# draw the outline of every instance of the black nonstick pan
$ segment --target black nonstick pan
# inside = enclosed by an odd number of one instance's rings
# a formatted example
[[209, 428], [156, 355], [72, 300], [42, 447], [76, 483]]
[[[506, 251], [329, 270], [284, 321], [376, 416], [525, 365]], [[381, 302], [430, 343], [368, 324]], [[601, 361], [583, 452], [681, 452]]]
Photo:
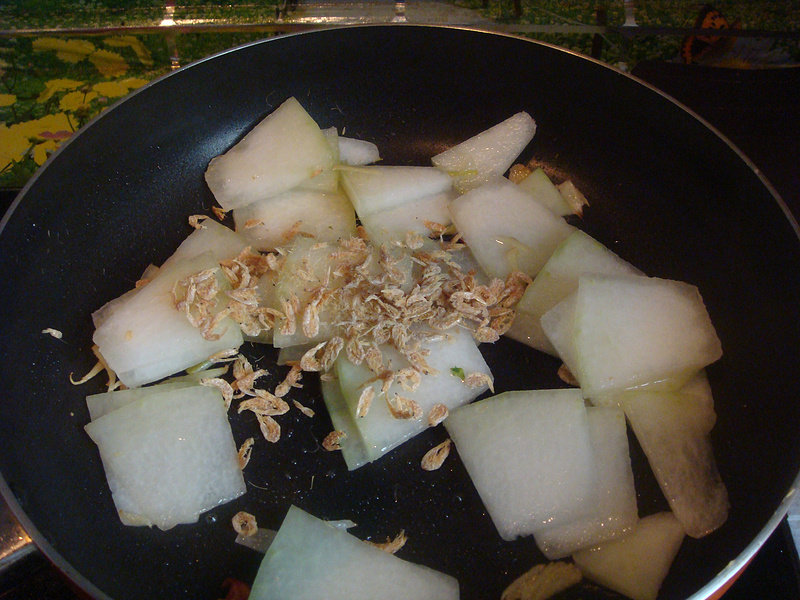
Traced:
[[[542, 559], [531, 538], [502, 543], [458, 459], [454, 454], [438, 472], [420, 470], [421, 454], [447, 436], [442, 427], [432, 429], [367, 467], [349, 474], [340, 455], [320, 450], [318, 443], [332, 428], [312, 378], [295, 397], [318, 412], [312, 421], [297, 413], [282, 421], [285, 435], [278, 445], [258, 444], [246, 471], [247, 495], [168, 532], [120, 525], [95, 447], [82, 428], [89, 421], [84, 396], [103, 390], [101, 377], [77, 388], [69, 383], [70, 372], [80, 376], [93, 365], [91, 312], [133, 286], [148, 263], [160, 264], [189, 232], [187, 215], [209, 212], [215, 202], [202, 177], [206, 165], [287, 97], [296, 96], [319, 124], [378, 144], [385, 164], [427, 165], [434, 154], [523, 109], [537, 119], [538, 133], [521, 158], [535, 160], [556, 177], [571, 177], [592, 203], [576, 224], [648, 274], [699, 285], [723, 345], [724, 357], [708, 369], [719, 417], [712, 438], [720, 471], [729, 489], [732, 510], [726, 525], [705, 539], [686, 539], [661, 591], [664, 599], [709, 598], [750, 559], [784, 515], [800, 469], [800, 404], [796, 385], [800, 368], [800, 247], [795, 220], [752, 164], [716, 132], [678, 104], [635, 79], [575, 54], [520, 38], [459, 29], [400, 25], [347, 28], [286, 36], [238, 48], [190, 66], [147, 86], [94, 121], [62, 148], [24, 189], [4, 219], [0, 236], [0, 383], [0, 468], [4, 496], [42, 551], [80, 587], [96, 598], [219, 598], [227, 576], [251, 583], [262, 555], [235, 543], [230, 518], [241, 509], [257, 515], [260, 527], [277, 528], [291, 503], [324, 518], [354, 520], [354, 535], [382, 540], [404, 529], [410, 539], [400, 556], [458, 577], [463, 600], [495, 599], [514, 578]], [[560, 386], [556, 360], [506, 339], [482, 349], [495, 374], [496, 391]], [[667, 508], [639, 449], [632, 447], [641, 516]], [[271, 373], [268, 387], [283, 379], [272, 348], [245, 345], [246, 354]], [[258, 433], [256, 422], [237, 415], [231, 421], [237, 442]], [[585, 585], [565, 594], [567, 598], [614, 598], [600, 588]], [[60, 341], [41, 332], [49, 327], [64, 333]]]

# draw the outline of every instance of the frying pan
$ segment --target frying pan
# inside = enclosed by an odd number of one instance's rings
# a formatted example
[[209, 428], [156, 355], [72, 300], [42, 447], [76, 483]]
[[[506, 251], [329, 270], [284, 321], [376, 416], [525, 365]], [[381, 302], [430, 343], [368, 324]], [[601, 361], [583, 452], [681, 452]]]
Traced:
[[[464, 600], [496, 598], [510, 581], [542, 559], [531, 538], [501, 543], [456, 453], [436, 473], [419, 469], [421, 454], [447, 435], [440, 427], [428, 431], [377, 462], [349, 474], [339, 454], [321, 451], [318, 442], [332, 428], [312, 378], [295, 397], [318, 412], [314, 419], [290, 412], [282, 421], [284, 437], [277, 446], [260, 441], [245, 472], [248, 494], [201, 517], [198, 523], [164, 532], [119, 524], [96, 449], [82, 428], [89, 421], [83, 398], [104, 388], [98, 379], [77, 388], [69, 384], [69, 373], [80, 375], [92, 367], [90, 312], [133, 286], [147, 263], [161, 263], [188, 233], [187, 215], [209, 212], [214, 200], [201, 177], [207, 164], [288, 96], [296, 96], [322, 127], [336, 126], [347, 135], [376, 142], [386, 164], [428, 164], [430, 156], [523, 109], [538, 121], [538, 133], [522, 158], [535, 160], [556, 177], [570, 176], [592, 202], [579, 226], [650, 275], [698, 284], [723, 344], [724, 357], [708, 369], [719, 417], [712, 438], [720, 471], [728, 486], [732, 508], [726, 525], [701, 540], [686, 539], [662, 588], [662, 598], [709, 597], [754, 554], [784, 515], [800, 469], [800, 405], [797, 401], [796, 374], [800, 372], [800, 249], [795, 221], [756, 168], [721, 136], [681, 106], [638, 81], [594, 61], [540, 43], [470, 30], [416, 26], [369, 26], [292, 35], [249, 45], [194, 64], [139, 91], [83, 129], [29, 182], [4, 219], [0, 245], [0, 342], [4, 351], [0, 367], [0, 469], [3, 494], [40, 549], [80, 587], [95, 598], [217, 598], [226, 576], [251, 582], [262, 556], [235, 543], [229, 519], [241, 509], [255, 514], [261, 527], [277, 528], [291, 502], [325, 519], [352, 518], [356, 536], [381, 540], [405, 528], [409, 541], [400, 556], [459, 577]], [[557, 361], [506, 339], [482, 348], [495, 374], [497, 390], [558, 387]], [[631, 442], [641, 516], [667, 508], [639, 447]], [[271, 349], [246, 345], [245, 353], [271, 373], [268, 387], [283, 378]], [[236, 415], [231, 422], [237, 443], [259, 431], [254, 421]], [[597, 587], [582, 588], [564, 597], [614, 597]], [[40, 332], [47, 327], [64, 332], [61, 341]]]

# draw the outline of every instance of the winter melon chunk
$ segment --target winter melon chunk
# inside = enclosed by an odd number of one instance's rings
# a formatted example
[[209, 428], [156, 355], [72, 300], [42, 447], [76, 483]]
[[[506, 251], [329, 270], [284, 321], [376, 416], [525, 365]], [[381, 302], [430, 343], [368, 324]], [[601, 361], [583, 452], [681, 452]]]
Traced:
[[225, 153], [211, 160], [205, 174], [207, 184], [222, 208], [228, 210], [247, 205], [258, 200], [285, 192], [317, 174], [333, 166], [336, 155], [329, 142], [318, 126], [294, 97], [288, 99], [258, 124], [239, 142]]
[[659, 392], [633, 391], [622, 394], [622, 405], [659, 484], [675, 516], [682, 524], [687, 534], [693, 537], [701, 537], [720, 527], [727, 519], [729, 504], [727, 489], [719, 474], [708, 435], [710, 418], [707, 404], [690, 392]]
[[[199, 228], [191, 232], [163, 264], [160, 268], [150, 264], [139, 279], [145, 281], [153, 280], [160, 271], [168, 270], [175, 264], [182, 260], [193, 259], [203, 254], [209, 253], [215, 259], [219, 261], [236, 258], [247, 245], [247, 241], [232, 230], [211, 218], [201, 221]], [[101, 323], [121, 305], [142, 289], [138, 287], [128, 291], [124, 295], [110, 301], [100, 308], [93, 312], [92, 317], [95, 327], [100, 327]]]
[[697, 287], [683, 282], [640, 276], [612, 276], [584, 275], [579, 278], [578, 290], [542, 316], [542, 325], [562, 358], [578, 380], [586, 398], [591, 398], [645, 386], [662, 390], [678, 389], [703, 368], [721, 357], [722, 348]]
[[239, 496], [245, 492], [245, 485], [239, 465], [237, 452], [221, 393], [216, 389], [204, 386], [177, 387], [164, 391], [153, 385], [150, 394], [119, 407], [89, 423], [84, 429], [98, 446], [115, 503], [124, 522], [156, 526], [165, 530], [179, 524], [196, 522], [201, 513]]
[[578, 371], [575, 373], [588, 397], [598, 393], [632, 388], [669, 379], [684, 383], [700, 370], [721, 357], [722, 347], [697, 287], [683, 282], [655, 278], [585, 276], [580, 278], [576, 301], [574, 328]]
[[456, 187], [461, 190], [471, 189], [505, 173], [534, 136], [536, 129], [536, 124], [531, 116], [525, 112], [519, 112], [503, 121], [443, 152], [433, 157], [432, 162], [435, 166], [451, 174], [456, 179]]
[[577, 289], [579, 277], [586, 274], [619, 275], [634, 275], [641, 274], [637, 269], [619, 257], [589, 235], [579, 230], [574, 230], [558, 247], [529, 286], [516, 306], [517, 313], [524, 313], [510, 332], [512, 338], [527, 344], [539, 350], [553, 354], [556, 350], [547, 339], [541, 327], [540, 318], [550, 309]]
[[585, 577], [635, 600], [656, 600], [661, 585], [681, 545], [685, 534], [681, 525], [671, 512], [662, 512], [641, 519], [636, 527], [630, 535], [594, 548], [582, 550], [573, 555], [573, 559]]
[[558, 216], [562, 216], [573, 214], [573, 210], [547, 175], [542, 168], [537, 168], [526, 177], [517, 183], [518, 187], [528, 193], [540, 203], [548, 208]]
[[373, 166], [339, 167], [342, 186], [360, 218], [375, 212], [386, 210], [412, 202], [431, 195], [443, 193], [451, 189], [452, 183], [449, 177], [434, 167], [410, 166]]
[[455, 578], [424, 566], [411, 563], [360, 540], [347, 532], [292, 506], [264, 558], [256, 576], [249, 598], [253, 600], [384, 600], [459, 600], [459, 585]]
[[[336, 332], [342, 321], [348, 319], [346, 306], [342, 305], [336, 292], [348, 282], [348, 271], [365, 263], [365, 273], [370, 276], [379, 276], [383, 269], [380, 263], [380, 249], [366, 246], [364, 251], [346, 251], [337, 243], [321, 243], [312, 238], [297, 236], [285, 251], [285, 260], [276, 277], [265, 284], [262, 297], [268, 306], [285, 313], [288, 304], [295, 305], [294, 326], [283, 328], [292, 315], [277, 318], [272, 338], [273, 345], [278, 348], [314, 343], [330, 339]], [[389, 250], [395, 262], [396, 288], [407, 290], [413, 286], [411, 257], [403, 249], [393, 248]], [[309, 306], [318, 314], [319, 320], [316, 332], [303, 326], [303, 319]]]
[[[176, 283], [208, 269], [218, 269], [218, 261], [209, 252], [191, 259], [178, 260], [168, 268], [161, 268], [153, 280], [117, 306], [100, 324], [95, 331], [93, 338], [107, 362], [127, 387], [134, 387], [155, 381], [202, 362], [218, 351], [242, 345], [243, 340], [239, 326], [230, 318], [223, 319], [214, 331], [216, 339], [205, 339], [200, 330], [191, 323], [185, 314], [176, 308], [173, 290]], [[215, 313], [223, 308], [224, 301], [219, 301], [214, 308]], [[224, 285], [224, 275], [216, 274], [220, 285]]]
[[378, 147], [373, 143], [368, 141], [341, 136], [339, 136], [338, 141], [339, 161], [343, 164], [351, 166], [361, 166], [381, 161]]
[[86, 401], [90, 419], [95, 420], [119, 408], [137, 400], [156, 394], [198, 385], [197, 380], [171, 383], [163, 383], [153, 386], [116, 390], [87, 396]]
[[591, 501], [591, 511], [585, 516], [563, 525], [547, 525], [534, 534], [537, 544], [548, 559], [553, 560], [568, 556], [577, 550], [597, 545], [606, 541], [623, 537], [635, 526], [638, 520], [637, 500], [629, 452], [625, 415], [620, 408], [591, 407], [586, 409], [596, 471], [596, 486]]
[[468, 472], [501, 537], [506, 540], [537, 532], [545, 527], [570, 523], [590, 513], [596, 500], [595, 492], [596, 474], [586, 409], [580, 391], [575, 389], [506, 392], [460, 408], [452, 413], [445, 421], [445, 425]]
[[194, 258], [207, 252], [211, 252], [212, 256], [219, 261], [235, 258], [248, 245], [247, 241], [235, 232], [212, 218], [208, 218], [200, 222], [199, 227], [186, 237], [171, 256], [162, 264], [161, 269], [165, 269], [181, 260]]
[[[543, 332], [556, 354], [573, 374], [577, 374], [577, 356], [575, 347], [574, 324], [576, 301], [576, 294], [573, 293], [544, 313], [539, 321]], [[521, 312], [524, 316], [531, 313]], [[536, 332], [532, 327], [530, 332]]]
[[321, 393], [333, 426], [335, 430], [342, 432], [344, 436], [339, 443], [344, 460], [349, 470], [354, 470], [371, 461], [366, 445], [362, 437], [355, 417], [352, 413], [339, 385], [338, 378], [333, 377], [320, 380]]
[[[491, 373], [472, 336], [468, 331], [454, 327], [446, 332], [440, 340], [421, 343], [421, 350], [431, 352], [425, 359], [432, 370], [430, 374], [420, 374], [420, 384], [412, 391], [406, 388], [399, 382], [392, 383], [385, 397], [381, 392], [382, 382], [366, 364], [354, 365], [343, 352], [335, 362], [335, 369], [344, 400], [364, 442], [367, 459], [373, 461], [428, 427], [427, 417], [432, 407], [437, 404], [444, 404], [450, 411], [474, 399], [488, 388], [488, 383], [472, 386], [466, 384], [462, 377], [474, 373], [482, 373], [491, 381]], [[397, 395], [412, 400], [419, 406], [420, 414], [414, 418], [395, 418], [390, 410], [387, 399], [392, 399]], [[411, 367], [409, 361], [393, 346], [386, 344], [380, 346], [385, 369], [395, 371]], [[372, 388], [373, 401], [365, 415], [359, 416], [358, 405], [362, 394], [366, 388]], [[356, 468], [348, 461], [348, 468]]]
[[517, 270], [535, 276], [558, 247], [575, 229], [509, 181], [502, 178], [469, 191], [451, 202], [450, 211], [457, 230], [462, 233], [467, 244], [483, 269], [491, 277], [505, 278], [510, 272]]
[[332, 242], [352, 237], [356, 231], [355, 213], [351, 204], [342, 194], [297, 189], [252, 203], [245, 207], [235, 209], [233, 213], [237, 232], [255, 249], [265, 251], [288, 245], [295, 236], [309, 237], [318, 242]]
[[371, 241], [377, 246], [398, 241], [405, 241], [408, 232], [421, 235], [427, 245], [431, 230], [428, 225], [434, 223], [444, 226], [449, 225], [451, 220], [448, 205], [455, 196], [455, 192], [449, 191], [431, 195], [395, 207], [377, 211], [361, 217], [361, 221]]

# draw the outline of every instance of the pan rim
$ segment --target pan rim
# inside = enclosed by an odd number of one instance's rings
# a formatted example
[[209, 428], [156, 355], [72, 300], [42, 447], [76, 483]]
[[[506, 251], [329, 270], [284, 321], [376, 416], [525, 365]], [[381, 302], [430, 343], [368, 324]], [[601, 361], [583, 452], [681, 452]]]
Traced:
[[[513, 34], [468, 26], [424, 24], [387, 23], [383, 24], [361, 24], [329, 27], [283, 34], [250, 42], [227, 49], [198, 60], [158, 77], [125, 97], [106, 110], [94, 117], [56, 150], [28, 181], [18, 194], [0, 221], [1, 236], [14, 211], [45, 170], [64, 151], [86, 130], [129, 100], [170, 77], [228, 54], [270, 42], [300, 36], [323, 34], [339, 30], [388, 28], [445, 29], [513, 39], [549, 48], [595, 64], [609, 70], [617, 75], [629, 78], [657, 94], [697, 120], [728, 146], [759, 180], [776, 202], [791, 226], [796, 237], [800, 240], [800, 225], [781, 196], [763, 173], [743, 151], [713, 125], [690, 108], [653, 85], [629, 73], [624, 72], [602, 61], [556, 45]], [[750, 543], [709, 582], [690, 596], [690, 600], [706, 600], [721, 590], [743, 570], [776, 529], [794, 502], [800, 482], [800, 473], [798, 473], [778, 507]], [[32, 522], [20, 505], [5, 479], [4, 475], [0, 472], [0, 493], [34, 544], [52, 564], [82, 590], [93, 597], [102, 600], [113, 600], [81, 573], [56, 550]]]

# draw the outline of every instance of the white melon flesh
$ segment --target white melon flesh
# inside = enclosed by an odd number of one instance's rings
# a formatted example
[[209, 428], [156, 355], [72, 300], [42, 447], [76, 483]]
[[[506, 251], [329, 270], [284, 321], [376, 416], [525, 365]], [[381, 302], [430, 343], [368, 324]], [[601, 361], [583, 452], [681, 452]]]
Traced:
[[124, 405], [89, 423], [85, 429], [99, 449], [115, 503], [126, 523], [151, 524], [165, 530], [179, 524], [196, 522], [201, 513], [233, 499], [245, 493], [245, 485], [238, 463], [238, 455], [221, 395], [218, 390], [204, 386], [183, 387], [164, 392], [154, 385], [152, 394]]
[[118, 390], [87, 396], [86, 401], [91, 421], [93, 421], [121, 407], [140, 399], [160, 393], [169, 392], [174, 390], [198, 385], [198, 381], [179, 381], [172, 383], [164, 383], [154, 386]]
[[451, 174], [456, 179], [458, 188], [465, 190], [476, 187], [495, 177], [505, 173], [532, 139], [536, 131], [536, 124], [527, 112], [520, 112], [505, 120], [441, 153], [432, 158], [432, 163], [437, 167]]
[[[657, 393], [655, 397], [672, 398], [682, 406], [686, 416], [703, 433], [708, 434], [714, 427], [716, 420], [712, 390], [705, 371], [700, 371], [684, 385], [673, 391], [664, 391], [678, 387], [665, 380], [654, 387], [655, 391], [649, 387], [644, 390], [635, 390], [620, 393], [594, 396], [591, 400], [593, 405], [610, 407], [623, 408], [623, 401], [632, 395], [646, 391]], [[659, 388], [664, 388], [660, 392]]]
[[[155, 279], [160, 270], [167, 269], [180, 260], [195, 258], [202, 254], [209, 253], [218, 261], [229, 259], [235, 257], [247, 246], [247, 242], [232, 230], [212, 219], [207, 219], [201, 222], [201, 227], [188, 235], [175, 251], [163, 264], [161, 268], [151, 264], [145, 270], [140, 278], [142, 281]], [[96, 329], [119, 306], [136, 294], [142, 287], [130, 290], [121, 296], [110, 301], [92, 313], [93, 323]]]
[[611, 408], [587, 408], [587, 414], [596, 472], [596, 486], [593, 496], [588, 499], [587, 515], [575, 521], [558, 526], [545, 526], [534, 534], [537, 544], [547, 558], [553, 560], [565, 557], [580, 549], [596, 545], [625, 535], [633, 528], [638, 520], [637, 500], [629, 452], [625, 415], [621, 409]]
[[[421, 416], [416, 419], [399, 419], [392, 416], [385, 397], [381, 395], [381, 382], [365, 364], [353, 365], [343, 352], [336, 361], [335, 368], [341, 391], [351, 416], [359, 430], [366, 456], [369, 461], [375, 460], [428, 427], [428, 414], [434, 405], [441, 404], [452, 410], [472, 400], [489, 388], [486, 384], [471, 388], [461, 379], [460, 374], [482, 373], [491, 377], [491, 372], [470, 333], [463, 329], [451, 328], [440, 341], [425, 342], [420, 346], [431, 351], [425, 360], [434, 371], [431, 375], [421, 375], [420, 385], [413, 391], [406, 390], [398, 383], [394, 383], [388, 388], [387, 397], [392, 399], [396, 394], [415, 401], [421, 409]], [[411, 364], [391, 345], [381, 345], [385, 368], [395, 371], [407, 367]], [[367, 387], [373, 387], [374, 398], [366, 416], [357, 417], [357, 408], [362, 392]], [[343, 447], [357, 440], [345, 440], [341, 443]], [[348, 462], [348, 469], [356, 468]]]
[[[282, 301], [295, 297], [298, 302], [297, 322], [294, 332], [283, 330], [283, 318], [277, 319], [272, 339], [273, 346], [280, 348], [328, 340], [334, 334], [341, 317], [336, 311], [340, 308], [336, 301], [335, 294], [327, 295], [317, 306], [320, 321], [317, 333], [309, 338], [302, 327], [302, 317], [314, 294], [323, 285], [331, 292], [345, 284], [345, 276], [337, 273], [358, 265], [363, 259], [359, 253], [343, 252], [337, 244], [322, 245], [310, 238], [298, 237], [287, 251], [285, 261], [275, 281], [267, 284], [266, 297], [268, 305], [283, 312]], [[400, 249], [392, 248], [393, 254], [397, 259], [396, 268], [401, 281], [395, 286], [407, 292], [413, 284], [412, 273], [413, 264], [409, 255]], [[376, 247], [367, 269], [367, 275], [378, 275], [381, 270], [378, 257], [379, 251]]]
[[318, 242], [334, 242], [340, 239], [346, 239], [355, 235], [356, 227], [355, 213], [348, 199], [340, 194], [301, 190], [293, 190], [283, 194], [264, 199], [233, 211], [237, 231], [253, 248], [264, 251], [286, 246], [295, 236], [309, 237]]
[[339, 175], [335, 168], [339, 161], [339, 138], [336, 126], [321, 130], [330, 147], [333, 154], [333, 166], [318, 172], [313, 173], [311, 177], [300, 182], [294, 189], [299, 190], [314, 191], [324, 193], [335, 193], [339, 191]]
[[360, 218], [370, 240], [376, 245], [390, 244], [394, 241], [404, 241], [408, 232], [418, 234], [426, 238], [432, 231], [427, 224], [434, 223], [446, 226], [450, 224], [451, 220], [448, 205], [455, 196], [455, 192], [449, 191], [429, 196], [398, 206], [369, 214]]
[[196, 371], [179, 376], [170, 377], [157, 385], [137, 388], [121, 389], [87, 396], [86, 401], [91, 421], [95, 420], [114, 410], [132, 402], [156, 393], [169, 391], [177, 389], [199, 385], [201, 379], [220, 377], [227, 371], [227, 367], [219, 367]]
[[573, 213], [573, 210], [547, 175], [542, 168], [537, 168], [526, 177], [517, 183], [519, 188], [529, 194], [538, 202], [549, 209], [555, 214], [559, 216], [565, 216]]
[[141, 288], [134, 287], [121, 295], [107, 302], [99, 308], [92, 312], [91, 316], [95, 329], [99, 328], [102, 324], [115, 310], [133, 297]]
[[208, 185], [221, 207], [227, 211], [243, 206], [264, 198], [285, 192], [318, 173], [333, 166], [335, 159], [335, 154], [325, 136], [315, 122], [295, 98], [289, 98], [256, 126], [239, 142], [224, 154], [212, 159], [205, 174]]
[[574, 292], [541, 316], [540, 323], [543, 331], [548, 341], [554, 349], [556, 354], [574, 375], [577, 371], [577, 358], [574, 344], [575, 340], [574, 331], [574, 319], [577, 296]]
[[162, 264], [161, 269], [167, 268], [173, 264], [181, 260], [194, 258], [208, 252], [218, 261], [234, 258], [248, 245], [247, 241], [237, 233], [212, 218], [208, 218], [200, 222], [199, 229], [195, 229], [178, 247], [172, 255]]
[[329, 169], [323, 171], [304, 181], [297, 185], [293, 190], [302, 191], [312, 191], [322, 193], [339, 193], [339, 174], [337, 170], [333, 169]]
[[367, 447], [363, 439], [355, 417], [351, 411], [339, 385], [338, 380], [335, 376], [321, 381], [321, 393], [333, 426], [334, 430], [344, 432], [344, 437], [340, 442], [342, 456], [349, 470], [354, 470], [373, 460], [367, 453]]
[[449, 206], [454, 223], [485, 272], [492, 277], [505, 278], [510, 272], [518, 270], [533, 276], [540, 270], [560, 243], [574, 231], [573, 227], [534, 200], [506, 179], [478, 187], [455, 199]]
[[540, 318], [549, 310], [569, 295], [577, 290], [579, 277], [586, 274], [607, 275], [636, 275], [641, 273], [637, 269], [619, 257], [586, 233], [576, 230], [561, 243], [526, 290], [523, 296], [515, 307], [518, 313], [525, 313], [514, 328], [513, 337], [537, 349], [555, 355], [555, 349], [547, 339], [541, 327]]
[[501, 537], [506, 540], [537, 532], [547, 525], [567, 524], [588, 514], [590, 502], [594, 500], [596, 477], [594, 460], [585, 405], [579, 390], [562, 389], [508, 392], [465, 406], [453, 412], [445, 421], [445, 425], [468, 472]]
[[359, 167], [340, 167], [340, 173], [342, 186], [360, 218], [365, 217], [372, 213], [396, 207], [436, 194], [446, 192], [452, 188], [452, 181], [446, 174], [433, 167], [407, 166], [361, 166]]
[[380, 155], [378, 147], [372, 142], [341, 136], [338, 138], [339, 160], [341, 164], [352, 166], [359, 166], [366, 165], [380, 161]]
[[630, 535], [595, 548], [582, 550], [573, 555], [574, 561], [584, 575], [597, 583], [620, 593], [634, 600], [656, 600], [660, 588], [679, 549], [685, 535], [681, 525], [671, 512], [655, 514], [641, 519]]
[[250, 592], [250, 600], [391, 600], [459, 600], [459, 586], [455, 578], [424, 566], [411, 563], [360, 540], [342, 529], [334, 527], [292, 505], [262, 562]]
[[721, 344], [697, 287], [686, 283], [656, 278], [593, 276], [581, 276], [575, 301], [574, 328], [575, 369], [571, 368], [587, 397], [668, 381], [674, 386], [682, 385], [701, 369], [720, 358], [722, 354]]
[[319, 289], [327, 279], [329, 288], [333, 289], [342, 283], [342, 278], [328, 276], [337, 269], [332, 254], [336, 249], [336, 245], [318, 245], [314, 239], [303, 237], [296, 237], [286, 251], [284, 263], [274, 280], [267, 283], [263, 292], [264, 304], [279, 311], [284, 312], [283, 302], [296, 298], [300, 310], [294, 332], [282, 332], [284, 320], [280, 318], [276, 320], [272, 338], [272, 344], [279, 348], [312, 343], [321, 340], [329, 339], [333, 334], [331, 323], [332, 316], [326, 303], [319, 303], [320, 325], [318, 333], [311, 338], [305, 336], [300, 325], [303, 313], [315, 289]]
[[727, 519], [729, 504], [727, 489], [718, 472], [708, 434], [708, 407], [690, 389], [690, 393], [647, 392], [637, 391], [624, 394], [622, 404], [631, 426], [666, 497], [675, 516], [682, 524], [688, 535], [699, 538], [717, 529]]
[[177, 261], [167, 269], [160, 269], [158, 276], [119, 306], [96, 329], [93, 338], [105, 360], [127, 387], [134, 387], [155, 381], [205, 361], [211, 355], [222, 350], [241, 346], [243, 339], [238, 325], [229, 318], [223, 319], [214, 332], [220, 336], [216, 339], [205, 339], [198, 328], [191, 324], [184, 313], [176, 309], [172, 291], [176, 282], [210, 268], [216, 268], [219, 264], [209, 252], [196, 258]]
[[334, 162], [337, 163], [340, 161], [340, 146], [339, 142], [340, 138], [338, 130], [335, 126], [332, 126], [321, 130], [329, 145], [333, 154]]
[[[138, 292], [141, 286], [127, 291], [121, 296], [111, 300], [92, 313], [92, 318], [95, 329], [99, 326], [116, 308]], [[145, 269], [136, 284], [145, 283], [153, 279], [158, 273], [160, 268], [151, 263]]]

